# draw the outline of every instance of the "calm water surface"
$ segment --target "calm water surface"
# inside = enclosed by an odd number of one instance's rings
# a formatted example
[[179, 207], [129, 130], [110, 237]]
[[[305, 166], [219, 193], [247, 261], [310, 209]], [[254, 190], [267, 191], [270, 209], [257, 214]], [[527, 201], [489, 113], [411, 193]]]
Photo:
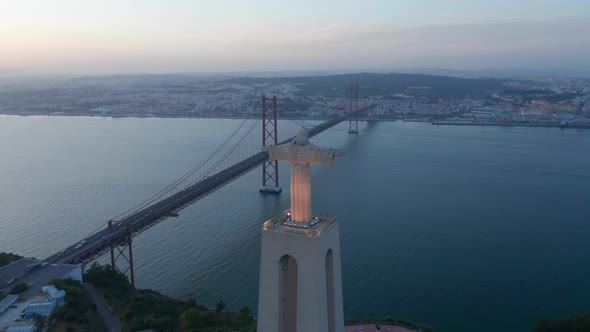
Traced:
[[[590, 309], [590, 244], [590, 131], [537, 128], [458, 127], [396, 122], [363, 123], [359, 136], [349, 136], [344, 123], [312, 140], [319, 145], [343, 149], [348, 153], [330, 168], [320, 166], [313, 169], [313, 199], [315, 210], [335, 214], [340, 218], [345, 310], [346, 316], [391, 315], [428, 324], [449, 331], [528, 331], [541, 316], [549, 318]], [[238, 120], [0, 117], [0, 250], [42, 258], [83, 237], [114, 216], [164, 187], [204, 158], [239, 124]], [[288, 164], [282, 164], [281, 180], [286, 191], [280, 196], [264, 196], [255, 191], [260, 181], [260, 169], [253, 171], [137, 237], [134, 243], [138, 286], [211, 305], [222, 299], [233, 309], [246, 305], [256, 309], [258, 278], [260, 223], [288, 207]], [[280, 123], [285, 135], [296, 132], [294, 123]]]

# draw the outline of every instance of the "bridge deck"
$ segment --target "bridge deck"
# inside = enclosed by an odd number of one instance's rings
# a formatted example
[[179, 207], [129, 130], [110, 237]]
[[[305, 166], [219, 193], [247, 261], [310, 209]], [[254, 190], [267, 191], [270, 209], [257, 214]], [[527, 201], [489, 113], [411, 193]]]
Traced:
[[[85, 239], [86, 243], [79, 248], [75, 248], [79, 241], [60, 252], [49, 256], [45, 261], [55, 263], [84, 264], [95, 259], [110, 249], [112, 245], [127, 243], [128, 232], [127, 227], [131, 224], [132, 236], [147, 229], [170, 216], [174, 213], [204, 197], [219, 188], [259, 166], [268, 158], [268, 152], [260, 152], [231, 166], [216, 174], [200, 181], [186, 189], [161, 200], [121, 220], [114, 222], [112, 226], [95, 233]], [[355, 113], [350, 113], [326, 121], [310, 129], [309, 136], [313, 137], [347, 119]], [[365, 112], [373, 107], [373, 105], [357, 110], [359, 114]], [[278, 144], [288, 143], [293, 138], [290, 138]]]

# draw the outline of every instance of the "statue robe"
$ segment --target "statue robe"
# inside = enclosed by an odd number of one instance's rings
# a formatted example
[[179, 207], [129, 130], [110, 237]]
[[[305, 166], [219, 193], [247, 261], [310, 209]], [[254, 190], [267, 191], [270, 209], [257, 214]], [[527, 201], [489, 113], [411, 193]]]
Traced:
[[291, 220], [297, 222], [309, 222], [311, 219], [311, 193], [310, 164], [315, 163], [327, 165], [331, 165], [335, 157], [345, 155], [341, 151], [330, 149], [323, 149], [309, 143], [308, 138], [308, 132], [306, 128], [302, 128], [298, 135], [294, 138], [292, 142], [276, 146], [267, 146], [263, 147], [263, 151], [268, 151], [270, 160], [285, 160], [292, 164], [290, 197], [291, 201]]

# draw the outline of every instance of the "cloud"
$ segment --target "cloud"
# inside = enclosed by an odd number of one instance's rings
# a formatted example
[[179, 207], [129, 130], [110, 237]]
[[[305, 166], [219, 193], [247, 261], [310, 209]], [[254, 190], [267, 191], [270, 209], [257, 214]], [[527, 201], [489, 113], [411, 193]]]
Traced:
[[[590, 24], [590, 20], [579, 19], [571, 20], [510, 21], [400, 28], [388, 25], [368, 27], [349, 24], [334, 24], [297, 30], [292, 27], [283, 35], [277, 32], [266, 34], [250, 33], [245, 30], [233, 35], [221, 35], [208, 39], [170, 38], [163, 42], [157, 39], [145, 43], [131, 44], [122, 47], [120, 43], [111, 45], [84, 43], [85, 48], [73, 46], [51, 49], [49, 53], [29, 53], [24, 59], [38, 69], [84, 73], [207, 71], [262, 70], [380, 69], [422, 67], [442, 67], [456, 69], [491, 69], [514, 68], [548, 69], [573, 68], [590, 65]], [[18, 57], [16, 49], [12, 56]]]
[[336, 69], [347, 68], [372, 69], [443, 66], [458, 69], [483, 69], [525, 67], [571, 68], [577, 66], [590, 65], [590, 39], [582, 37], [590, 33], [590, 20], [540, 20], [531, 22], [510, 21], [506, 22], [401, 28], [387, 27], [359, 28], [349, 25], [334, 25], [314, 31], [302, 33], [300, 38], [290, 38], [260, 41], [252, 40], [237, 41], [227, 45], [235, 55], [243, 55], [245, 61], [240, 61], [239, 56], [235, 61], [248, 70], [264, 68], [250, 68], [263, 62], [273, 69]]

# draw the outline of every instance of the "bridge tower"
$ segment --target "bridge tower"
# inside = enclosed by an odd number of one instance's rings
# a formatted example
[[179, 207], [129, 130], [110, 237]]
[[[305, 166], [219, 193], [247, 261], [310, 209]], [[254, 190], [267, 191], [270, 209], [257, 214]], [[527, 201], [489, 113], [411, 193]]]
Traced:
[[353, 83], [350, 85], [349, 102], [349, 111], [352, 115], [349, 119], [349, 129], [348, 134], [358, 134], [358, 130], [359, 116], [358, 112], [359, 108], [359, 87], [358, 83]]
[[[127, 232], [120, 236], [113, 239], [110, 244], [110, 256], [112, 269], [113, 268], [126, 275], [129, 273], [130, 282], [133, 288], [135, 287], [134, 270], [134, 264], [132, 246], [132, 235], [133, 237], [132, 225], [128, 224], [127, 227]], [[108, 220], [108, 226], [109, 228], [113, 227], [113, 220]]]
[[[277, 124], [278, 120], [277, 111], [277, 100], [276, 96], [269, 98], [262, 96], [262, 146], [278, 145], [278, 128]], [[267, 193], [281, 193], [282, 189], [279, 185], [279, 176], [278, 161], [268, 159], [263, 163], [262, 172], [262, 185], [259, 189], [260, 192]]]

